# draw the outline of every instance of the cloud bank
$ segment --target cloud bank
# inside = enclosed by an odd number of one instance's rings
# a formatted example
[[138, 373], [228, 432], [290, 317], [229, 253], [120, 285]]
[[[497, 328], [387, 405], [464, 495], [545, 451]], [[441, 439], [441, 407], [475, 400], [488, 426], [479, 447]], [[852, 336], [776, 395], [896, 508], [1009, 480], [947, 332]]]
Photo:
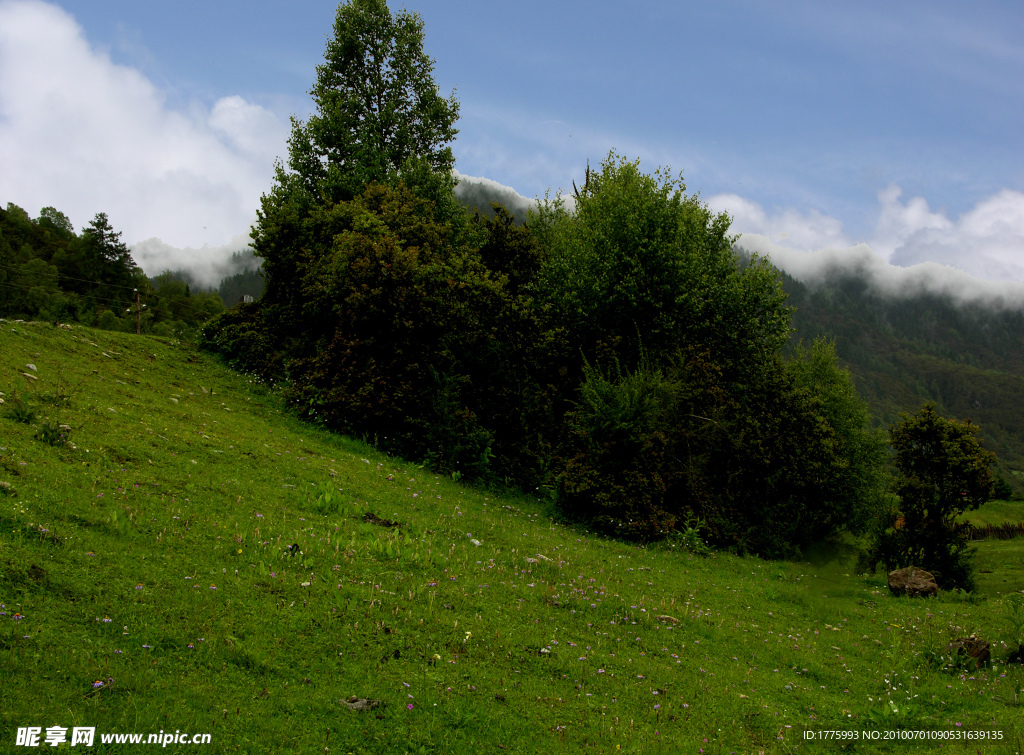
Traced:
[[223, 97], [210, 107], [194, 102], [184, 113], [168, 108], [164, 94], [137, 70], [113, 63], [107, 53], [90, 46], [77, 22], [61, 8], [36, 0], [0, 0], [0, 152], [4, 163], [0, 175], [0, 201], [17, 203], [34, 216], [43, 206], [53, 206], [67, 214], [79, 230], [98, 212], [106, 212], [127, 243], [156, 236], [180, 247], [225, 244], [253, 223], [260, 195], [271, 186], [274, 156], [284, 152], [288, 127], [271, 112], [238, 96]]
[[803, 282], [816, 283], [828, 276], [844, 270], [860, 273], [881, 293], [892, 296], [927, 292], [949, 295], [961, 301], [989, 301], [1007, 306], [1024, 306], [1024, 194], [1006, 189], [980, 201], [969, 211], [955, 219], [931, 210], [924, 198], [914, 197], [904, 203], [900, 187], [892, 185], [879, 192], [876, 222], [871, 238], [859, 242], [848, 235], [839, 220], [825, 214], [788, 209], [772, 214], [756, 203], [734, 194], [717, 195], [708, 201], [713, 210], [729, 212], [733, 219], [732, 229], [740, 234], [739, 246], [769, 256], [776, 265]]

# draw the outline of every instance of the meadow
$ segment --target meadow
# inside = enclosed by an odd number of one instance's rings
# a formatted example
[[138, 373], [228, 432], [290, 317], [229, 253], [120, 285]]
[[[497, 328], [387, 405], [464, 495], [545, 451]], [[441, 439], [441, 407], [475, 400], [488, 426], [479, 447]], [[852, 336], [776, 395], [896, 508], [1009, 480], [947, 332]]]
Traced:
[[[643, 548], [605, 539], [560, 521], [545, 490], [530, 496], [471, 487], [294, 419], [273, 389], [229, 370], [183, 341], [41, 323], [0, 322], [0, 625], [0, 751], [30, 751], [15, 744], [19, 727], [96, 727], [95, 752], [136, 752], [140, 746], [100, 743], [100, 733], [208, 732], [209, 745], [148, 745], [169, 752], [250, 753], [759, 753], [882, 752], [1019, 753], [1024, 745], [1024, 667], [1009, 660], [1024, 638], [1024, 539], [978, 543], [979, 591], [914, 600], [890, 596], [883, 575], [856, 575], [850, 550], [824, 545], [800, 562], [774, 562], [728, 554], [694, 555], [678, 541]], [[944, 652], [948, 642], [973, 633], [991, 642], [992, 661], [980, 667]], [[1005, 502], [977, 512], [995, 522], [1012, 520], [1022, 504]], [[1000, 740], [976, 739], [979, 732], [999, 732]]]

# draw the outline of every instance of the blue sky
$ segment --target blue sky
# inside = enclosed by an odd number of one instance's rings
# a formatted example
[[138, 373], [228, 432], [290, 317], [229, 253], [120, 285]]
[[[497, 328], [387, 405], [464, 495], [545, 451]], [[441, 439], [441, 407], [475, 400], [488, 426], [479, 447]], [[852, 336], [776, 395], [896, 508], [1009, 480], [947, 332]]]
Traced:
[[[456, 89], [463, 113], [454, 149], [460, 174], [494, 180], [530, 198], [565, 187], [613, 149], [651, 169], [669, 164], [716, 209], [730, 211], [746, 245], [780, 256], [853, 248], [901, 266], [930, 261], [996, 280], [1024, 281], [1024, 20], [1020, 3], [880, 2], [613, 2], [553, 0], [507, 4], [412, 0], [403, 6], [422, 15], [441, 93]], [[309, 114], [308, 95], [337, 6], [332, 2], [175, 2], [0, 0], [0, 201], [20, 204], [34, 216], [44, 204], [63, 209], [79, 228], [97, 211], [106, 211], [129, 243], [159, 237], [162, 249], [232, 245], [253, 220], [259, 196], [270, 187], [273, 158], [284, 155], [288, 116]]]

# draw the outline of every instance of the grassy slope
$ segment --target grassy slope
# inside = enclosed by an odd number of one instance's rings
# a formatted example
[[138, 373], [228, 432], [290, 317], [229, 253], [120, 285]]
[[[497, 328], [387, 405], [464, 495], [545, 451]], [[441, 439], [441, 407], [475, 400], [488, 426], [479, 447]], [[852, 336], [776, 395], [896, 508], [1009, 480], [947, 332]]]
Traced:
[[[830, 752], [839, 744], [804, 741], [804, 729], [1001, 729], [1007, 739], [985, 753], [1020, 751], [1024, 669], [1003, 664], [1014, 638], [1003, 593], [1024, 585], [983, 580], [987, 600], [890, 598], [881, 578], [854, 578], [842, 566], [778, 563], [721, 555], [707, 560], [670, 550], [632, 548], [557, 525], [539, 500], [502, 498], [454, 483], [345, 439], [303, 425], [286, 414], [275, 396], [185, 347], [143, 337], [38, 324], [0, 323], [0, 388], [9, 400], [15, 377], [31, 361], [38, 369], [29, 389], [39, 412], [77, 427], [73, 448], [53, 448], [33, 439], [36, 428], [0, 418], [0, 474], [18, 493], [0, 497], [0, 748], [12, 750], [17, 726], [87, 725], [101, 732], [209, 731], [213, 746], [183, 751], [276, 753], [359, 752]], [[996, 665], [979, 670], [947, 671], [927, 659], [953, 638], [973, 632], [992, 640]], [[338, 703], [351, 695], [384, 701], [372, 712], [352, 712]], [[366, 511], [403, 523], [397, 530], [362, 521]], [[993, 561], [1019, 559], [1020, 552], [989, 550]], [[946, 752], [976, 752], [976, 742], [944, 748]], [[846, 751], [875, 752], [885, 746], [859, 743]], [[899, 743], [898, 751], [936, 749]], [[100, 753], [133, 749], [96, 745]]]

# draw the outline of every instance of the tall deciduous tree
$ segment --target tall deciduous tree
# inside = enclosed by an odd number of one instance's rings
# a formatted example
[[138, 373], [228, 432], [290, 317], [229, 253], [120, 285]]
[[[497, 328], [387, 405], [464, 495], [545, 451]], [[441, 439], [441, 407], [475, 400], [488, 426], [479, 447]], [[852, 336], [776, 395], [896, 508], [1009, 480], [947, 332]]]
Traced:
[[714, 360], [735, 375], [764, 364], [781, 349], [789, 335], [789, 314], [775, 273], [765, 260], [755, 258], [742, 267], [732, 248], [728, 215], [714, 212], [696, 196], [686, 194], [682, 180], [661, 169], [649, 176], [639, 170], [639, 161], [629, 161], [611, 153], [599, 170], [589, 171], [586, 186], [578, 192], [572, 213], [560, 201], [542, 202], [529, 224], [550, 256], [540, 275], [539, 291], [573, 342], [574, 351], [599, 362], [603, 351], [611, 350], [624, 367], [635, 367], [644, 351], [657, 367], [665, 363], [681, 344], [709, 349]]
[[293, 118], [289, 162], [290, 168], [301, 177], [305, 190], [330, 202], [350, 199], [371, 182], [391, 182], [410, 159], [425, 160], [434, 173], [450, 174], [455, 162], [449, 143], [455, 136], [459, 105], [453, 93], [448, 99], [441, 97], [433, 77], [434, 62], [423, 50], [424, 25], [420, 15], [403, 10], [393, 15], [384, 0], [352, 0], [337, 7], [333, 38], [328, 40], [324, 63], [317, 67], [317, 79], [311, 91], [318, 111], [305, 122]]

